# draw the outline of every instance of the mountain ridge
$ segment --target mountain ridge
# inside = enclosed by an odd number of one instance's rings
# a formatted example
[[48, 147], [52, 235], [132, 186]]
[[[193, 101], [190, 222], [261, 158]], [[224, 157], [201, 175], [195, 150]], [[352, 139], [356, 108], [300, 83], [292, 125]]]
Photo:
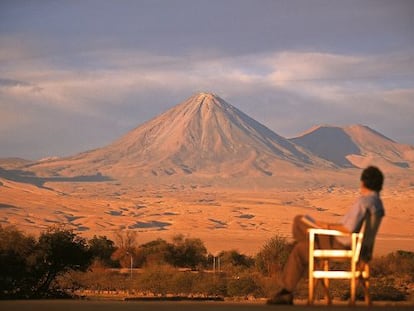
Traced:
[[374, 164], [390, 169], [395, 168], [407, 168], [412, 167], [414, 160], [414, 147], [409, 145], [400, 144], [369, 127], [360, 124], [348, 125], [350, 126], [341, 127], [329, 125], [324, 125], [316, 126], [289, 140], [307, 149], [326, 160], [331, 162], [340, 167], [344, 168], [351, 167], [362, 168]]
[[346, 168], [361, 168], [368, 165], [376, 164], [391, 169], [402, 169], [412, 167], [414, 159], [414, 147], [397, 143], [366, 126], [354, 125], [343, 127], [324, 125], [314, 127], [298, 136], [288, 139], [281, 136], [241, 111], [213, 93], [197, 93], [156, 117], [138, 126], [108, 145], [69, 157], [40, 161], [27, 165], [30, 170], [42, 175], [66, 176], [93, 175], [100, 174], [117, 178], [132, 177], [184, 176], [219, 177], [298, 176], [303, 173], [320, 170], [336, 171]]

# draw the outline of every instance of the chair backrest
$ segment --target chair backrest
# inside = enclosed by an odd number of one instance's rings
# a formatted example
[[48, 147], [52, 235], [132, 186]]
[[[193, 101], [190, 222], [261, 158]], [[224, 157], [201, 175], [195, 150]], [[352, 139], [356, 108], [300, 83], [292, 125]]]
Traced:
[[379, 213], [374, 213], [368, 210], [363, 221], [363, 226], [361, 222], [363, 233], [362, 246], [361, 245], [360, 260], [368, 263], [372, 258], [373, 250], [375, 242], [376, 235], [382, 220], [383, 214]]

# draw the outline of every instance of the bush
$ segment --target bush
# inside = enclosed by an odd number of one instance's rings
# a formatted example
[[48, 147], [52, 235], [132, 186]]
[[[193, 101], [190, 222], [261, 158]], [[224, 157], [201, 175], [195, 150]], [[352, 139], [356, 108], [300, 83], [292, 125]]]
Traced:
[[227, 284], [227, 295], [231, 297], [252, 296], [263, 296], [263, 291], [259, 283], [254, 275], [248, 274], [237, 276], [237, 277], [230, 278]]
[[192, 273], [188, 271], [184, 272], [175, 272], [170, 281], [170, 291], [172, 294], [181, 295], [187, 295], [196, 294], [197, 292], [196, 284], [199, 280], [198, 274]]
[[201, 293], [208, 296], [225, 296], [227, 292], [227, 281], [225, 275], [221, 273], [211, 274], [213, 273], [206, 273], [200, 272], [196, 282], [194, 285], [194, 293]]
[[171, 267], [165, 266], [160, 266], [156, 267], [152, 267], [147, 269], [138, 277], [138, 281], [137, 288], [138, 289], [152, 293], [156, 295], [160, 295], [164, 296], [170, 291], [171, 287], [171, 279], [173, 275], [173, 271]]
[[371, 298], [374, 300], [400, 301], [406, 300], [406, 294], [402, 291], [396, 287], [392, 281], [388, 279], [378, 279], [370, 283], [372, 284], [371, 285], [370, 290]]
[[[379, 279], [372, 279], [369, 291], [372, 300], [383, 301], [403, 301], [407, 299], [405, 293], [398, 289], [394, 284], [392, 280], [384, 278]], [[347, 283], [345, 288], [342, 282], [342, 290], [336, 292], [340, 293], [339, 296], [342, 300], [347, 300], [350, 298], [350, 294], [349, 283]], [[356, 298], [359, 300], [364, 300], [364, 293], [362, 287], [358, 286], [356, 294]]]
[[108, 270], [104, 267], [99, 265], [99, 263], [94, 263], [89, 271], [85, 272], [69, 272], [70, 275], [63, 279], [65, 288], [82, 289], [87, 289], [100, 291], [105, 290], [126, 290], [130, 288], [130, 274], [122, 274], [115, 271]]
[[371, 270], [373, 274], [377, 276], [398, 275], [408, 275], [412, 277], [412, 280], [414, 280], [414, 252], [411, 252], [399, 250], [382, 257], [374, 259], [371, 264]]
[[194, 269], [198, 267], [205, 267], [207, 260], [207, 251], [203, 242], [199, 239], [185, 238], [181, 235], [178, 235], [173, 238], [173, 243], [169, 243], [162, 239], [153, 240], [140, 246], [136, 252], [135, 259], [137, 266], [163, 265], [168, 264], [177, 267], [189, 268]]
[[284, 266], [292, 249], [293, 245], [290, 243], [288, 243], [286, 238], [276, 235], [267, 241], [260, 251], [256, 257], [256, 266], [259, 271], [263, 274], [269, 276], [280, 273]]

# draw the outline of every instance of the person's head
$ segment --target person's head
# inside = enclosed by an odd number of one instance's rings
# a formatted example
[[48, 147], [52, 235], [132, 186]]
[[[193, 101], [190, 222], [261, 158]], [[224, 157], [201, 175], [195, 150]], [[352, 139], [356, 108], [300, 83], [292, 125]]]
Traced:
[[370, 166], [363, 170], [363, 171], [360, 179], [364, 187], [370, 190], [377, 191], [375, 192], [380, 192], [382, 189], [384, 178], [383, 174], [377, 167], [373, 166]]

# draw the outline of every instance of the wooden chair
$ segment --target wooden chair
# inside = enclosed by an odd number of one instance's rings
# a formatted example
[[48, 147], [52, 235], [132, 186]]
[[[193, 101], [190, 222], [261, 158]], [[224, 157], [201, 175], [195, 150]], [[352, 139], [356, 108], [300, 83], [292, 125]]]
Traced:
[[[370, 279], [369, 261], [371, 260], [375, 239], [382, 217], [369, 212], [368, 211], [362, 223], [361, 221], [359, 232], [353, 233], [346, 233], [335, 230], [331, 230], [314, 228], [308, 229], [309, 235], [309, 291], [308, 304], [314, 304], [315, 288], [320, 281], [324, 289], [325, 297], [329, 305], [332, 301], [329, 291], [329, 279], [350, 279], [350, 304], [355, 306], [356, 296], [356, 290], [358, 283], [362, 285], [366, 304], [371, 305], [371, 299], [369, 293]], [[316, 237], [322, 235], [328, 236], [332, 238], [344, 236], [350, 237], [351, 241], [351, 245], [350, 249], [321, 249], [317, 248]], [[332, 261], [349, 261], [349, 268], [340, 270], [332, 269]]]

